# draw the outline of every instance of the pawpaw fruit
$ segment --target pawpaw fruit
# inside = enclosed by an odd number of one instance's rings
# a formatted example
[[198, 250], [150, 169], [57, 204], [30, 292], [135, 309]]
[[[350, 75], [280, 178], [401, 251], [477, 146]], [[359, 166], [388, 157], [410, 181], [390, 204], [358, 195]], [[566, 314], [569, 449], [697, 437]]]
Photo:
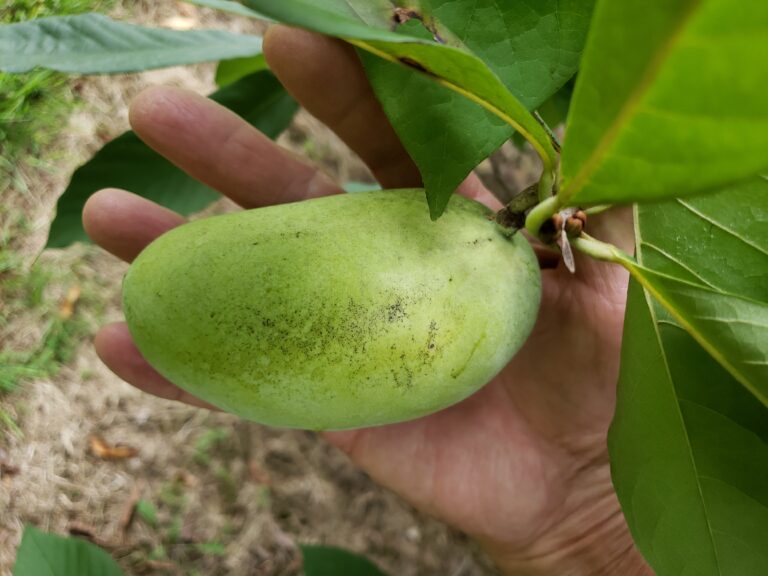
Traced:
[[540, 272], [534, 253], [522, 235], [508, 236], [496, 225], [488, 208], [474, 201], [455, 195], [441, 219], [431, 221], [423, 190], [394, 190], [340, 195], [216, 216], [185, 224], [159, 237], [138, 256], [123, 280], [123, 305], [129, 329], [141, 353], [155, 369], [176, 385], [226, 411], [269, 425], [319, 430], [364, 427], [417, 418], [456, 403], [479, 389], [504, 367], [527, 338], [536, 319], [540, 296]]

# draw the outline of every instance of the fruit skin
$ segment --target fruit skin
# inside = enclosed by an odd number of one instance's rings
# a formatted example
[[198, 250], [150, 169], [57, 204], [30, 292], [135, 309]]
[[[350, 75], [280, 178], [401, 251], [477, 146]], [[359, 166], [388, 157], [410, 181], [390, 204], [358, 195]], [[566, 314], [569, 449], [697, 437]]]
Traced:
[[397, 190], [340, 195], [218, 216], [188, 223], [161, 236], [140, 254], [124, 278], [123, 299], [128, 326], [141, 353], [161, 374], [185, 390], [229, 412], [265, 424], [319, 430], [371, 426], [417, 418], [460, 401], [484, 385], [505, 366], [526, 339], [535, 322], [540, 298], [540, 273], [534, 253], [520, 233], [508, 238], [489, 218], [492, 213], [479, 203], [455, 195], [440, 220], [431, 222], [423, 190]]

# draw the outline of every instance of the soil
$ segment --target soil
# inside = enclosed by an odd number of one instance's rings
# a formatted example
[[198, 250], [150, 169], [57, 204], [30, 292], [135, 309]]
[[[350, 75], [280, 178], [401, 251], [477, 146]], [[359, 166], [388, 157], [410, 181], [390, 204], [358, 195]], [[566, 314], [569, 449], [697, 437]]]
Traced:
[[[0, 406], [16, 420], [20, 431], [0, 431], [0, 523], [0, 576], [9, 575], [24, 524], [61, 534], [79, 533], [110, 549], [127, 574], [283, 575], [301, 573], [297, 543], [319, 543], [342, 547], [368, 556], [392, 576], [481, 576], [495, 573], [490, 564], [465, 536], [417, 512], [393, 494], [377, 486], [340, 453], [309, 432], [276, 430], [152, 397], [125, 384], [100, 363], [87, 336], [76, 342], [75, 355], [52, 376], [27, 380], [20, 391], [0, 400]], [[56, 200], [74, 169], [106, 142], [128, 128], [127, 103], [144, 87], [158, 83], [181, 86], [203, 93], [213, 92], [213, 64], [127, 75], [74, 79], [71, 84], [79, 104], [50, 152], [38, 158], [34, 168], [24, 168], [2, 197], [27, 215], [28, 230], [13, 246], [30, 270], [45, 241]], [[119, 292], [126, 266], [93, 246], [76, 245], [65, 250], [45, 251], [35, 262], [52, 272], [44, 293], [47, 300], [66, 301], [92, 333], [100, 322], [120, 319]], [[341, 181], [370, 180], [370, 175], [357, 157], [317, 121], [302, 112], [279, 142], [317, 161]], [[150, 25], [184, 28], [201, 27], [259, 33], [259, 23], [170, 0], [121, 3], [112, 16]], [[30, 308], [10, 317], [0, 331], [3, 350], [24, 350], [41, 338], [49, 319]], [[137, 449], [134, 457], [120, 459], [99, 458], [92, 449], [93, 437]], [[530, 169], [526, 157], [507, 151], [515, 160], [506, 162], [511, 182]], [[234, 208], [223, 199], [208, 211], [214, 213]], [[140, 499], [139, 512], [127, 526], [126, 515]], [[494, 185], [493, 169], [485, 164], [483, 177]]]

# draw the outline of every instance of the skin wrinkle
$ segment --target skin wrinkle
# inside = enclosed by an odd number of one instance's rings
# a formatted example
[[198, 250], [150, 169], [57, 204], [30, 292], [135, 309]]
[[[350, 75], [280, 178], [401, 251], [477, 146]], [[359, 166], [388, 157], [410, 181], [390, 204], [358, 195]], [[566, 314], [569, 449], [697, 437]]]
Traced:
[[[340, 188], [318, 168], [307, 164], [306, 160], [285, 149], [273, 145], [271, 141], [251, 126], [243, 123], [226, 113], [228, 123], [234, 126], [232, 130], [221, 134], [222, 128], [216, 125], [212, 130], [219, 133], [221, 141], [214, 156], [199, 157], [194, 154], [175, 154], [173, 159], [177, 165], [193, 165], [195, 176], [226, 194], [242, 207], [253, 208], [279, 202], [291, 202], [305, 198], [340, 192]], [[142, 99], [151, 99], [155, 102], [155, 93], [167, 91], [162, 88], [149, 90], [141, 94], [137, 110], [133, 116], [134, 128], [143, 138], [146, 130], [150, 132], [145, 139], [160, 153], [168, 153], [169, 144], [152, 134], [156, 114], [155, 103], [148, 111], [144, 109]], [[175, 95], [188, 104], [173, 107], [175, 111], [186, 109], [192, 114], [199, 114], [215, 105], [208, 102], [196, 95], [179, 90], [174, 90]], [[181, 137], [191, 143], [195, 142], [203, 135], [196, 132], [207, 128], [191, 120], [184, 120], [184, 125], [171, 132], [174, 138]], [[255, 189], [264, 189], [268, 181], [270, 186], [267, 192], [256, 196], [249, 192]], [[293, 170], [287, 171], [280, 170], [278, 166], [288, 162], [294, 163]], [[224, 168], [231, 163], [245, 168], [238, 171]], [[310, 183], [312, 190], [304, 190], [299, 187]], [[174, 123], [164, 122], [174, 129]], [[284, 190], [291, 190], [292, 194], [285, 194]], [[156, 102], [162, 101], [164, 97], [158, 97]], [[141, 116], [146, 112], [149, 118]]]
[[[221, 149], [238, 165], [244, 165], [252, 164], [251, 174], [252, 182], [246, 184], [246, 190], [257, 187], [264, 179], [263, 175], [266, 171], [275, 172], [268, 167], [278, 159], [272, 158], [266, 159], [262, 153], [264, 142], [255, 138], [255, 129], [245, 123], [229, 134], [222, 144]], [[323, 189], [319, 184], [321, 176], [319, 169], [302, 163], [296, 165], [295, 169], [289, 173], [279, 174], [282, 181], [275, 182], [274, 185], [290, 192], [283, 196], [283, 201], [293, 201], [305, 198], [307, 193], [299, 191], [299, 186], [311, 183], [317, 183], [319, 189]], [[274, 198], [264, 195], [254, 196], [238, 192], [236, 199], [237, 203], [246, 208], [255, 208], [274, 203]], [[233, 178], [231, 171], [226, 170], [223, 163], [215, 179], [220, 182], [229, 180]], [[326, 179], [325, 189], [336, 189], [330, 179]], [[232, 190], [239, 188], [242, 184], [233, 182], [228, 188]], [[281, 148], [279, 153], [285, 156]]]
[[[606, 509], [605, 514], [600, 514], [592, 520], [577, 511], [584, 511], [584, 502], [571, 502], [568, 497], [563, 505], [578, 512], [568, 516], [558, 524], [554, 524], [547, 530], [550, 540], [540, 539], [548, 545], [541, 547], [535, 540], [531, 549], [520, 549], [516, 551], [517, 557], [510, 561], [511, 574], [533, 574], [537, 575], [562, 574], [582, 574], [573, 570], [563, 571], [562, 567], [556, 571], [553, 567], [562, 559], [579, 555], [584, 550], [601, 549], [606, 543], [605, 536], [614, 533], [623, 522], [623, 516], [617, 508], [609, 477], [606, 481], [597, 479], [604, 488], [592, 498], [599, 502], [598, 508]], [[627, 536], [624, 541], [620, 540], [614, 545], [607, 559], [591, 556], [589, 575], [604, 574], [614, 576], [618, 574], [626, 575], [631, 573], [625, 571], [619, 572], [614, 569], [632, 557], [625, 553], [634, 547], [632, 540]], [[557, 536], [565, 527], [565, 534], [571, 525], [583, 526], [588, 523], [587, 530], [574, 531], [575, 536], [561, 538]], [[525, 565], [542, 567], [529, 572], [521, 570]], [[641, 564], [635, 565], [630, 562], [628, 566], [635, 566], [637, 575], [643, 573]]]

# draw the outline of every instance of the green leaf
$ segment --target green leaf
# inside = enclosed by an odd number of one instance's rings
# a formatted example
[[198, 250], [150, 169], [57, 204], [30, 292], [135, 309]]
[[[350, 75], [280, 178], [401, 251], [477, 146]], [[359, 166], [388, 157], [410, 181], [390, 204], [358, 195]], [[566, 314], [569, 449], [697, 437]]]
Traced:
[[629, 293], [616, 414], [608, 437], [613, 481], [636, 544], [659, 576], [688, 574], [700, 576], [739, 576], [768, 574], [768, 449], [768, 411], [720, 366], [632, 280]]
[[[64, 247], [78, 241], [89, 242], [82, 225], [81, 216], [82, 209], [89, 196], [101, 188], [110, 187], [123, 188], [185, 215], [198, 211], [218, 198], [218, 193], [184, 173], [147, 146], [134, 133], [129, 131], [107, 144], [88, 162], [75, 171], [69, 185], [57, 202], [57, 213], [51, 228], [46, 248]], [[271, 138], [277, 137], [289, 124], [297, 108], [296, 104], [270, 72], [263, 71], [242, 79], [212, 94], [211, 98], [234, 111]]]
[[139, 500], [136, 505], [136, 513], [140, 519], [150, 526], [157, 526], [157, 510], [152, 502], [145, 500]]
[[371, 562], [365, 558], [337, 548], [321, 546], [301, 545], [304, 563], [305, 576], [387, 576]]
[[[305, 0], [246, 0], [246, 4], [275, 20], [344, 39], [361, 49], [406, 68], [396, 74], [392, 67], [377, 69], [370, 59], [366, 59], [369, 74], [408, 150], [420, 167], [426, 184], [431, 214], [434, 219], [441, 214], [451, 193], [476, 163], [511, 134], [505, 123], [519, 130], [532, 144], [543, 159], [546, 170], [552, 170], [556, 163], [556, 155], [546, 132], [529, 112], [525, 104], [507, 88], [497, 74], [460, 39], [441, 23], [443, 17], [468, 34], [492, 34], [500, 42], [495, 49], [501, 71], [517, 60], [509, 49], [535, 39], [542, 30], [553, 31], [547, 38], [574, 35], [578, 40], [578, 32], [557, 27], [558, 13], [551, 14], [540, 30], [535, 10], [524, 21], [532, 25], [533, 30], [515, 21], [516, 11], [498, 23], [481, 8], [471, 14], [482, 24], [487, 17], [496, 27], [492, 30], [471, 26], [472, 18], [462, 17], [462, 10], [440, 1], [418, 3], [430, 27], [427, 12], [434, 8], [435, 26], [441, 42], [428, 38], [412, 24], [408, 28], [410, 35], [393, 32], [395, 9], [389, 0], [325, 0], [320, 2]], [[563, 49], [558, 45], [551, 52], [558, 55], [553, 63], [548, 60], [550, 52], [543, 42], [527, 56], [536, 59], [538, 53], [548, 54], [541, 62], [542, 70], [536, 72], [536, 78], [547, 77], [553, 93], [573, 72], [579, 45], [577, 40]], [[475, 139], [476, 146], [462, 144], [464, 122], [454, 116], [470, 109], [427, 83], [409, 85], [413, 70], [441, 86], [462, 94], [500, 119], [492, 119], [487, 113], [469, 112], [483, 124], [472, 129], [469, 137]], [[407, 119], [441, 106], [443, 110], [438, 120], [404, 129]], [[517, 84], [516, 91], [524, 93], [530, 72], [537, 64], [516, 64], [511, 75], [516, 79], [526, 75], [526, 83]], [[415, 100], [404, 98], [400, 85], [399, 102], [394, 101], [394, 91], [399, 79], [407, 81], [404, 90], [419, 97]], [[518, 2], [496, 0], [489, 3], [489, 9], [498, 13], [498, 6], [519, 6]], [[506, 27], [513, 25], [516, 36], [508, 43], [503, 41]], [[406, 105], [414, 108], [407, 117], [401, 108]], [[491, 55], [493, 47], [488, 41], [486, 54]], [[531, 35], [525, 38], [520, 29], [526, 30]], [[440, 136], [436, 141], [430, 140], [435, 132]], [[549, 94], [535, 95], [543, 101]], [[443, 144], [451, 146], [449, 150], [440, 149]], [[423, 92], [417, 86], [428, 86]]]
[[268, 68], [266, 60], [263, 54], [252, 57], [227, 60], [221, 61], [217, 67], [215, 78], [215, 82], [219, 87], [223, 87], [232, 83], [246, 76]]
[[[534, 6], [514, 0], [430, 0], [420, 2], [425, 24], [413, 19], [398, 28], [401, 32], [433, 38], [429, 27], [445, 42], [456, 47], [469, 49], [489, 66], [527, 109], [536, 108], [560, 88], [576, 71], [592, 8], [593, 0], [541, 1]], [[512, 127], [480, 106], [411, 69], [371, 56], [362, 58], [371, 83], [398, 135], [421, 170], [433, 213], [441, 212], [456, 187], [470, 171], [512, 135]], [[517, 140], [526, 140], [516, 131]]]
[[596, 9], [573, 100], [562, 161], [561, 203], [573, 205], [643, 201], [682, 196], [713, 190], [748, 177], [768, 168], [768, 66], [764, 65], [768, 48], [768, 2], [752, 0], [735, 5], [730, 0], [602, 0]]
[[85, 541], [73, 538], [65, 538], [51, 534], [44, 533], [31, 526], [26, 525], [13, 570], [13, 576], [122, 576], [122, 572], [110, 555], [96, 546]]
[[712, 195], [639, 206], [636, 213], [637, 255], [638, 265], [627, 265], [635, 276], [669, 311], [680, 325], [686, 328], [698, 342], [740, 382], [768, 406], [768, 181], [761, 176], [753, 180]]
[[635, 276], [673, 315], [682, 326], [718, 361], [758, 398], [768, 406], [768, 304], [754, 301], [733, 294], [720, 292], [658, 273], [652, 270], [638, 267], [635, 271]]
[[80, 15], [42, 18], [20, 23], [0, 26], [0, 71], [18, 73], [41, 67], [70, 73], [91, 74], [133, 72], [156, 68], [250, 56], [261, 53], [261, 37], [243, 35], [217, 30], [182, 31], [145, 27], [115, 21], [103, 15], [93, 13]]

